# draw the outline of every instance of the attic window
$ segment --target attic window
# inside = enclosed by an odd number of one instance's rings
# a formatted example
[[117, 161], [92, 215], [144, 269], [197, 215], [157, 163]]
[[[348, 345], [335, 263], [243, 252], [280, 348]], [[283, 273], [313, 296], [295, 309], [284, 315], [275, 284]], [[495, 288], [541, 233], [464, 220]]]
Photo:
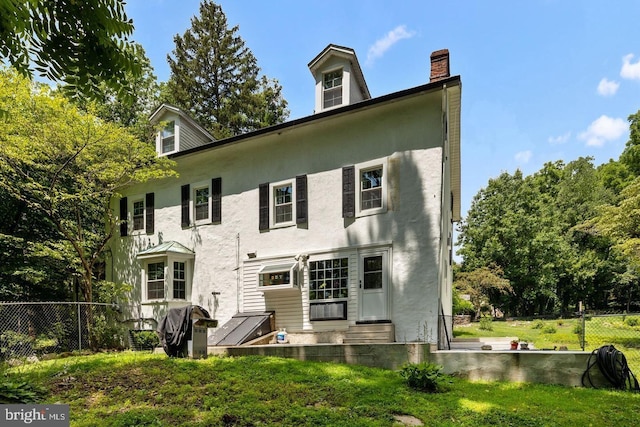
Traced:
[[161, 146], [163, 154], [171, 152], [175, 150], [175, 121], [170, 121], [167, 125], [163, 130], [161, 135], [162, 139]]
[[342, 85], [343, 69], [323, 74], [323, 108], [328, 108], [341, 105], [342, 103]]

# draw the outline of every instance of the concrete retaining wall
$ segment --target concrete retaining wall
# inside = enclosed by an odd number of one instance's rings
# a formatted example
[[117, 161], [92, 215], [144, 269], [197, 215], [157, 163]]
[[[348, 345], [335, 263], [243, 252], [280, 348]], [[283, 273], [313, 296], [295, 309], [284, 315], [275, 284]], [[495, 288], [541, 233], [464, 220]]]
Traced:
[[[444, 366], [444, 372], [473, 380], [528, 382], [554, 384], [569, 386], [581, 386], [581, 378], [586, 368], [590, 352], [561, 351], [474, 351], [464, 350], [432, 351], [429, 344], [417, 343], [391, 343], [387, 344], [336, 344], [298, 345], [262, 345], [231, 347], [209, 347], [208, 355], [231, 356], [262, 355], [316, 361], [354, 364], [395, 370], [400, 368], [405, 362], [416, 363], [428, 361]], [[604, 384], [601, 375], [595, 367], [591, 373], [596, 384]]]

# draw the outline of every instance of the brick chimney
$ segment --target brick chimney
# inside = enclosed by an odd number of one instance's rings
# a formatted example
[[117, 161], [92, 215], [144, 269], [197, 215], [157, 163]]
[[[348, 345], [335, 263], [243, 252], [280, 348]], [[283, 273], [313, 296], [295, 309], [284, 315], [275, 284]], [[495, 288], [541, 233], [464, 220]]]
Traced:
[[441, 49], [443, 50], [434, 51], [431, 55], [431, 67], [430, 82], [436, 81], [450, 77], [449, 53], [448, 49]]

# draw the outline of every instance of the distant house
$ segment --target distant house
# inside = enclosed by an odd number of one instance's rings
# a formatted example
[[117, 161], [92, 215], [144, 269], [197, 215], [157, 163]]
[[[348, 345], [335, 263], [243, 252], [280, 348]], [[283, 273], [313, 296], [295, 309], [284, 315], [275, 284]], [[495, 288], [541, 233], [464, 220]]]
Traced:
[[303, 343], [357, 341], [357, 326], [370, 324], [385, 325], [389, 341], [427, 341], [444, 346], [451, 336], [452, 224], [460, 219], [460, 129], [461, 79], [449, 76], [449, 54], [446, 49], [431, 54], [431, 74], [429, 83], [372, 99], [354, 50], [330, 44], [308, 64], [315, 81], [315, 111], [313, 115], [218, 141], [180, 109], [164, 104], [150, 117], [153, 122], [167, 124], [156, 140], [158, 155], [175, 159], [179, 178], [164, 179], [129, 188], [115, 207], [125, 221], [112, 245], [111, 280], [135, 285], [131, 297], [140, 316], [160, 319], [169, 308], [192, 304], [204, 306], [223, 326], [234, 314], [274, 311], [276, 328], [286, 328], [291, 342]]

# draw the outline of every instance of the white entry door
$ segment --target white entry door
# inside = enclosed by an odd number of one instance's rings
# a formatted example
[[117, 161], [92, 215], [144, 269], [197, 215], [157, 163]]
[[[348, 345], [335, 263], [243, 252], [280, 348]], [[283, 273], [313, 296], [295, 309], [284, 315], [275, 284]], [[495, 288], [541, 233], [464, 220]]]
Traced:
[[388, 320], [388, 251], [373, 251], [371, 252], [361, 252], [359, 259], [359, 321], [369, 321]]

